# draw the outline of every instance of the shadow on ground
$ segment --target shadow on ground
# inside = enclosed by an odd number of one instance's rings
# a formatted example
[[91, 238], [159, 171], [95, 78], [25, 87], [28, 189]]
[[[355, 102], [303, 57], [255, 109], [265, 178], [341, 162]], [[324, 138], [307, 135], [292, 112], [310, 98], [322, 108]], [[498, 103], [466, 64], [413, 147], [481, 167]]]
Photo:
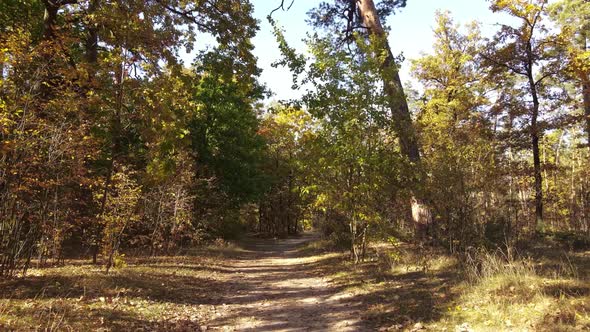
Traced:
[[[408, 271], [395, 274], [386, 271], [375, 261], [354, 265], [347, 262], [347, 253], [322, 253], [305, 250], [307, 244], [318, 239], [313, 233], [302, 236], [278, 240], [272, 239], [248, 239], [232, 250], [196, 250], [186, 256], [130, 259], [128, 267], [105, 274], [98, 266], [75, 264], [56, 268], [34, 269], [28, 278], [0, 281], [0, 329], [51, 329], [56, 324], [65, 329], [83, 330], [98, 329], [118, 331], [131, 329], [183, 331], [212, 330], [298, 331], [305, 330], [362, 331], [412, 328], [417, 321], [425, 325], [444, 319], [445, 312], [459, 296], [457, 286], [461, 279], [458, 267], [450, 266], [441, 271]], [[542, 291], [556, 298], [586, 296], [590, 293], [588, 286], [552, 284]]]

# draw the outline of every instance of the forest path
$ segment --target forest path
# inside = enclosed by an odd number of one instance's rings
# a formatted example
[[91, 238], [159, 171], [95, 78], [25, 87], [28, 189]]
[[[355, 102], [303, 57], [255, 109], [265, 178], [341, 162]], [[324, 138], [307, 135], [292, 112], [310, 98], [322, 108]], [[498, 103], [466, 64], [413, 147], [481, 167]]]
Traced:
[[216, 296], [224, 302], [213, 310], [212, 317], [205, 322], [207, 330], [238, 331], [246, 330], [259, 331], [358, 331], [368, 330], [361, 323], [360, 319], [362, 303], [354, 301], [352, 295], [343, 289], [330, 283], [326, 267], [335, 256], [328, 254], [324, 255], [306, 254], [300, 250], [304, 245], [317, 238], [312, 233], [282, 240], [266, 239], [249, 239], [243, 242], [244, 250], [236, 258], [224, 261], [220, 273], [221, 282], [226, 282], [229, 287], [224, 287], [223, 293]]

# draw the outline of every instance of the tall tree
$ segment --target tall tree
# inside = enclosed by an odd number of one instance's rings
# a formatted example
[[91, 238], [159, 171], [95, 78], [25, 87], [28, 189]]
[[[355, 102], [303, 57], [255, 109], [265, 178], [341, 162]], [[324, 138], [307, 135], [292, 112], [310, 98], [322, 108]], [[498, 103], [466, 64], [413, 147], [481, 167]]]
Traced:
[[409, 185], [411, 194], [411, 219], [418, 224], [426, 224], [430, 222], [430, 213], [424, 202], [425, 195], [423, 183], [425, 175], [422, 169], [418, 139], [412, 120], [405, 94], [399, 75], [399, 65], [391, 50], [388, 40], [388, 34], [382, 22], [385, 18], [396, 10], [406, 5], [406, 0], [390, 0], [382, 1], [376, 4], [373, 0], [337, 0], [333, 3], [322, 2], [315, 11], [311, 13], [312, 21], [316, 27], [321, 27], [340, 37], [350, 45], [358, 36], [362, 36], [368, 40], [370, 47], [364, 48], [366, 60], [377, 64], [379, 71], [379, 76], [387, 102], [392, 127], [399, 140], [401, 153], [407, 158], [411, 166], [407, 170], [413, 174], [414, 179], [413, 183]]
[[[394, 128], [400, 140], [402, 152], [412, 163], [419, 164], [420, 160], [419, 146], [408, 105], [399, 74], [398, 65], [395, 60], [394, 56], [389, 45], [388, 36], [381, 21], [380, 14], [377, 9], [373, 0], [361, 0], [357, 1], [350, 1], [355, 5], [364, 27], [368, 29], [373, 51], [373, 56], [377, 58], [381, 61], [381, 77], [383, 81], [384, 89], [386, 95], [388, 99], [388, 103], [393, 119]], [[405, 1], [395, 4], [399, 6], [405, 5]]]
[[422, 142], [429, 149], [424, 149], [423, 160], [426, 169], [429, 174], [429, 192], [432, 198], [432, 208], [436, 217], [437, 239], [445, 241], [451, 248], [457, 245], [471, 245], [482, 239], [484, 223], [493, 218], [499, 218], [499, 213], [490, 214], [482, 212], [485, 201], [491, 192], [498, 192], [503, 186], [498, 183], [498, 167], [491, 168], [490, 165], [496, 165], [491, 122], [486, 115], [486, 110], [489, 103], [487, 92], [490, 87], [484, 78], [478, 59], [481, 37], [478, 25], [474, 23], [467, 25], [464, 33], [453, 21], [449, 12], [438, 12], [434, 32], [433, 53], [413, 61], [412, 74], [425, 87], [415, 104], [418, 108], [417, 125]]
[[516, 86], [527, 99], [523, 100], [523, 108], [527, 110], [526, 115], [528, 119], [528, 131], [533, 158], [533, 166], [535, 213], [536, 228], [543, 229], [543, 175], [541, 161], [540, 140], [546, 127], [542, 122], [543, 98], [548, 96], [550, 92], [545, 83], [560, 72], [560, 60], [556, 58], [557, 51], [561, 46], [561, 39], [556, 35], [550, 34], [543, 21], [546, 17], [547, 0], [497, 0], [492, 3], [491, 8], [494, 12], [504, 12], [516, 18], [521, 24], [517, 27], [502, 25], [500, 30], [482, 54], [485, 59], [492, 68], [492, 73], [497, 74], [506, 72], [523, 80]]
[[388, 99], [383, 90], [374, 88], [374, 82], [381, 78], [380, 62], [366, 56], [373, 46], [364, 36], [356, 35], [350, 50], [341, 47], [340, 36], [328, 33], [323, 35], [316, 34], [307, 41], [314, 60], [310, 67], [307, 80], [315, 87], [303, 99], [309, 111], [320, 123], [317, 141], [320, 158], [318, 163], [313, 167], [314, 173], [313, 178], [318, 187], [315, 208], [321, 209], [326, 217], [327, 233], [337, 236], [338, 240], [350, 246], [352, 258], [356, 261], [363, 258], [366, 240], [378, 227], [380, 220], [392, 225], [400, 219], [400, 215], [388, 214], [388, 207], [392, 206], [394, 201], [403, 201], [407, 211], [407, 197], [402, 184], [414, 184], [410, 174], [401, 171], [407, 157], [397, 150], [399, 146], [390, 131], [391, 122]]
[[588, 148], [590, 148], [590, 0], [563, 0], [551, 5], [551, 11], [552, 17], [557, 21], [561, 28], [563, 34], [566, 34], [569, 44], [567, 48], [569, 61], [567, 73], [570, 77], [577, 81], [581, 89], [582, 99], [582, 106], [584, 110], [585, 131], [586, 131]]

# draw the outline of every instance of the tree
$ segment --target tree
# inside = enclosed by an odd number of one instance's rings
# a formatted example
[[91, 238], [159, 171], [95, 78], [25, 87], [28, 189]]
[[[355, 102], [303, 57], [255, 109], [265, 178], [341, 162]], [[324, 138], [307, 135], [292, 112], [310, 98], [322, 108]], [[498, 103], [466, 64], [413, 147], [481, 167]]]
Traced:
[[318, 128], [317, 121], [313, 119], [309, 113], [299, 108], [274, 105], [270, 111], [264, 115], [259, 133], [265, 140], [267, 147], [265, 162], [263, 166], [264, 173], [269, 179], [270, 185], [265, 193], [261, 198], [258, 206], [259, 214], [257, 232], [278, 235], [295, 234], [302, 229], [302, 223], [309, 209], [310, 197], [308, 188], [315, 184], [312, 174], [313, 161], [317, 155], [313, 148]]
[[320, 122], [316, 142], [319, 161], [314, 165], [312, 178], [315, 185], [315, 201], [312, 208], [324, 215], [322, 228], [337, 241], [348, 245], [355, 263], [363, 259], [367, 240], [375, 234], [382, 224], [395, 224], [396, 215], [388, 213], [393, 200], [403, 199], [402, 188], [413, 181], [402, 170], [403, 158], [394, 139], [389, 135], [390, 124], [388, 98], [382, 90], [376, 90], [373, 83], [380, 78], [380, 63], [366, 58], [366, 54], [372, 47], [363, 36], [357, 35], [354, 41], [354, 49], [348, 50], [340, 47], [340, 35], [328, 34], [310, 36], [308, 44], [314, 60], [310, 67], [306, 80], [314, 86], [314, 90], [307, 93], [303, 99], [306, 109]]
[[420, 160], [420, 154], [416, 135], [403, 88], [398, 71], [398, 66], [388, 43], [387, 36], [376, 7], [372, 0], [362, 0], [357, 2], [358, 15], [362, 18], [363, 25], [368, 29], [374, 54], [372, 55], [381, 60], [381, 76], [383, 81], [385, 94], [388, 96], [388, 103], [392, 116], [395, 130], [399, 138], [402, 152], [412, 163], [419, 164]]
[[412, 62], [412, 74], [424, 87], [424, 91], [417, 98], [415, 104], [418, 109], [417, 124], [421, 139], [425, 147], [423, 157], [426, 170], [430, 175], [428, 192], [432, 195], [432, 206], [438, 231], [437, 238], [447, 243], [449, 247], [473, 245], [482, 240], [486, 221], [500, 217], [501, 213], [495, 209], [493, 213], [483, 213], [486, 197], [503, 187], [498, 176], [500, 168], [496, 160], [494, 137], [487, 111], [489, 105], [488, 94], [490, 87], [485, 81], [478, 57], [481, 41], [479, 26], [473, 23], [466, 26], [465, 32], [460, 31], [448, 12], [439, 12], [436, 16], [434, 35], [434, 52]]
[[585, 129], [587, 137], [587, 143], [590, 148], [590, 42], [590, 1], [586, 0], [563, 0], [551, 5], [551, 11], [552, 17], [560, 26], [563, 34], [566, 34], [565, 41], [569, 41], [567, 49], [569, 63], [568, 64], [566, 73], [578, 83], [581, 89], [582, 99], [582, 107], [584, 111], [585, 123]]
[[[112, 176], [112, 192], [106, 200], [105, 207], [100, 220], [104, 227], [103, 241], [103, 253], [105, 258], [105, 267], [107, 273], [116, 264], [123, 236], [125, 232], [130, 225], [138, 220], [139, 216], [138, 212], [141, 189], [132, 178], [133, 174], [123, 167]], [[99, 200], [104, 201], [102, 197], [97, 197]]]
[[[108, 267], [119, 246], [146, 244], [140, 236], [161, 235], [161, 246], [173, 248], [169, 243], [174, 236], [180, 242], [187, 238], [196, 209], [195, 177], [189, 176], [204, 167], [215, 169], [225, 196], [235, 205], [254, 200], [263, 189], [258, 172], [265, 142], [257, 134], [256, 104], [263, 92], [256, 80], [258, 73], [251, 40], [258, 28], [251, 3], [243, 0], [218, 1], [136, 0], [113, 1], [90, 0], [10, 0], [0, 3], [0, 172], [0, 275], [13, 275], [18, 268], [25, 271], [34, 253], [43, 261], [46, 257], [61, 258], [63, 246], [91, 246], [96, 260], [101, 248]], [[207, 67], [190, 74], [184, 68], [178, 52], [183, 48], [192, 51], [198, 32], [210, 33], [219, 43], [217, 60], [212, 52]], [[191, 138], [202, 127], [198, 117], [205, 113], [218, 122], [206, 129], [218, 142], [201, 150], [193, 149]], [[208, 152], [214, 157], [197, 166], [193, 159], [196, 152], [203, 158]], [[131, 197], [126, 201], [116, 201], [119, 196]], [[205, 204], [215, 198], [203, 196]], [[161, 206], [160, 212], [146, 207]], [[132, 219], [134, 223], [124, 224], [124, 219]]]
[[237, 222], [236, 218], [240, 205], [256, 202], [266, 190], [267, 182], [262, 170], [266, 149], [263, 137], [258, 134], [259, 122], [257, 115], [256, 102], [263, 96], [264, 91], [257, 81], [257, 76], [225, 50], [221, 48], [214, 51], [203, 53], [195, 63], [192, 89], [194, 108], [189, 114], [187, 139], [190, 139], [190, 147], [195, 158], [196, 170], [195, 176], [197, 197], [195, 212], [197, 220], [201, 219], [203, 227], [219, 235], [224, 234], [224, 224], [228, 228], [235, 226], [227, 223]]
[[371, 62], [378, 64], [380, 80], [385, 94], [391, 119], [391, 125], [399, 141], [401, 151], [411, 165], [408, 169], [412, 174], [414, 181], [410, 184], [411, 208], [408, 214], [415, 223], [424, 225], [430, 222], [430, 212], [425, 204], [425, 195], [423, 185], [425, 177], [420, 160], [420, 153], [418, 140], [398, 71], [399, 67], [388, 43], [386, 30], [381, 21], [399, 7], [405, 7], [406, 1], [393, 0], [383, 1], [377, 4], [371, 0], [337, 0], [333, 4], [321, 3], [316, 11], [311, 13], [314, 26], [326, 29], [340, 37], [342, 42], [354, 43], [356, 36], [364, 36], [369, 42], [370, 47], [365, 49], [365, 56]]
[[500, 74], [505, 72], [523, 79], [516, 86], [529, 100], [523, 101], [523, 109], [527, 110], [526, 115], [529, 121], [527, 130], [530, 138], [530, 144], [533, 156], [533, 171], [535, 198], [535, 212], [536, 228], [543, 229], [543, 179], [540, 150], [540, 140], [546, 127], [541, 121], [543, 108], [543, 98], [549, 95], [550, 89], [544, 84], [551, 78], [556, 76], [561, 69], [559, 65], [561, 61], [556, 58], [556, 50], [562, 47], [559, 36], [550, 34], [543, 22], [546, 15], [546, 0], [497, 0], [492, 3], [491, 9], [495, 12], [505, 12], [518, 19], [522, 24], [518, 27], [503, 25], [486, 49], [490, 50], [481, 54], [492, 68], [491, 74]]

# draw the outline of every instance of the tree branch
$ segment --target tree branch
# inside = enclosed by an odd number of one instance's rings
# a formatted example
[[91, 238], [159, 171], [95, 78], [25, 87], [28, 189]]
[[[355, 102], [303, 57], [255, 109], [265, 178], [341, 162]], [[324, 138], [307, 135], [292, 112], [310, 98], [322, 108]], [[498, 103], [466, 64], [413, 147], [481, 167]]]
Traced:
[[290, 10], [290, 9], [294, 3], [295, 0], [291, 0], [291, 3], [285, 9], [285, 0], [281, 0], [281, 4], [270, 12], [269, 16], [272, 16], [276, 11], [281, 10], [286, 11]]
[[506, 63], [497, 61], [484, 53], [481, 54], [481, 55], [485, 60], [489, 61], [498, 66], [504, 67], [504, 68], [508, 69], [514, 73], [524, 76], [528, 75], [527, 74], [526, 72], [523, 72], [516, 68]]
[[188, 10], [186, 11], [180, 10], [173, 7], [162, 2], [164, 1], [161, 0], [155, 0], [155, 1], [167, 10], [182, 17], [188, 21], [189, 21], [195, 24], [200, 27], [200, 28], [210, 32], [213, 32], [213, 28], [211, 26], [204, 24], [198, 20], [194, 15], [193, 17], [193, 11]]

